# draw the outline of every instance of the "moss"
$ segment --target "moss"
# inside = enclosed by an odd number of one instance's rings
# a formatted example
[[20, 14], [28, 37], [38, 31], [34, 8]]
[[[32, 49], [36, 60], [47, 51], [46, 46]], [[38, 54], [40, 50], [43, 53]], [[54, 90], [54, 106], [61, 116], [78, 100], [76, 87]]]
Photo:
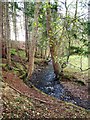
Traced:
[[11, 49], [10, 51], [11, 55], [17, 55], [16, 49]]
[[19, 50], [18, 52], [21, 58], [25, 59], [26, 57], [25, 51], [23, 50]]

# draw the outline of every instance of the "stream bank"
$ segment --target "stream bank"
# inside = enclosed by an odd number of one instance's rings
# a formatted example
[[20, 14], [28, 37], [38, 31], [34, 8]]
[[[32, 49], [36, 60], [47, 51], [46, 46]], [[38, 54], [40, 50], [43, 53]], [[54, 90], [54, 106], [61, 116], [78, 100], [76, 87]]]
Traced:
[[90, 101], [89, 103], [88, 99], [83, 99], [79, 97], [74, 96], [71, 92], [71, 91], [66, 89], [63, 85], [62, 82], [58, 81], [60, 80], [55, 79], [55, 76], [52, 65], [50, 62], [49, 64], [43, 67], [44, 66], [41, 66], [37, 69], [35, 71], [31, 79], [33, 85], [40, 90], [47, 94], [63, 101], [71, 102], [72, 103], [76, 105], [84, 108], [90, 110]]

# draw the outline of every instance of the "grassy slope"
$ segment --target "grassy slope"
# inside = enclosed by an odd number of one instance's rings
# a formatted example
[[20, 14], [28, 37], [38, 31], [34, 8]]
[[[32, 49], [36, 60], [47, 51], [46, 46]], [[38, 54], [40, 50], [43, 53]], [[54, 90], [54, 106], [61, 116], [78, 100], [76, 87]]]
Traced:
[[88, 70], [85, 69], [88, 69], [89, 65], [88, 67], [88, 58], [84, 56], [82, 56], [82, 70], [87, 70], [85, 71], [81, 71], [80, 68], [81, 67], [80, 62], [81, 56], [75, 55], [72, 56], [71, 55], [69, 61], [70, 65], [69, 63], [68, 65], [64, 70], [64, 74], [68, 76], [68, 78], [73, 78], [74, 77], [78, 80], [82, 81], [86, 84], [87, 81], [88, 83]]
[[[81, 65], [80, 66], [81, 62], [81, 56], [77, 55], [74, 55], [70, 56], [69, 64], [70, 63], [72, 64], [77, 67], [74, 69], [78, 70], [78, 66], [80, 69]], [[88, 58], [86, 56], [82, 56], [82, 69], [84, 70], [88, 68]], [[72, 67], [73, 67], [73, 66], [72, 65]]]

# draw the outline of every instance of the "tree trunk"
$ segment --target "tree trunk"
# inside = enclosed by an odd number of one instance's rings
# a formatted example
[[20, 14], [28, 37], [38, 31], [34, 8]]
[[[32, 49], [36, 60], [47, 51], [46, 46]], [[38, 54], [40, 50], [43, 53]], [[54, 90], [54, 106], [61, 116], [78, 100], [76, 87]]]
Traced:
[[16, 2], [14, 2], [14, 0], [13, 1], [12, 12], [13, 12], [12, 16], [13, 28], [15, 37], [16, 47], [18, 50], [17, 37], [17, 25], [16, 12], [16, 7], [15, 6]]
[[2, 46], [3, 42], [2, 44], [3, 40], [3, 24], [2, 26], [3, 21], [3, 17], [2, 14], [3, 16], [2, 11], [2, 2], [0, 2], [0, 58], [2, 58]]
[[10, 40], [10, 31], [9, 18], [9, 3], [7, 2], [5, 3], [6, 9], [5, 7], [6, 11], [6, 39], [7, 53], [7, 62], [8, 66], [11, 66], [11, 61], [10, 48], [11, 45]]
[[2, 24], [2, 56], [3, 58], [7, 58], [7, 52], [6, 39], [6, 11], [5, 2], [2, 2], [2, 13], [0, 12], [2, 15], [2, 21], [3, 19]]
[[45, 59], [48, 59], [50, 56], [50, 49], [48, 44], [45, 50]]
[[28, 31], [28, 16], [26, 14], [27, 6], [27, 2], [24, 2], [24, 6], [25, 16], [25, 45], [26, 57], [28, 57], [28, 61], [29, 59], [29, 44]]
[[43, 47], [41, 49], [41, 58], [43, 58], [44, 60], [45, 56], [45, 51]]
[[52, 20], [51, 19], [51, 15], [50, 2], [48, 2], [47, 13], [46, 17], [47, 19], [46, 23], [47, 21], [47, 32], [49, 40], [50, 51], [52, 60], [53, 68], [54, 68], [54, 72], [57, 78], [61, 73], [61, 70], [59, 62], [57, 59], [58, 56], [56, 46], [55, 41], [52, 30], [51, 25]]
[[28, 80], [30, 78], [34, 70], [34, 59], [36, 46], [36, 42], [38, 29], [38, 24], [39, 10], [39, 2], [34, 3], [36, 4], [35, 7], [34, 20], [33, 27], [32, 36], [32, 40], [30, 41], [29, 54], [29, 64], [28, 67], [29, 65], [28, 72]]

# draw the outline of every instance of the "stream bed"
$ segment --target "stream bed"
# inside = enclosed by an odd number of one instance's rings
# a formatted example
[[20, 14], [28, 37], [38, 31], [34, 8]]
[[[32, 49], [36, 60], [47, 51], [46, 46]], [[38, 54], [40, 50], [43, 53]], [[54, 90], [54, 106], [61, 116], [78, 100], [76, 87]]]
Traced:
[[70, 102], [76, 105], [84, 108], [90, 110], [90, 101], [81, 99], [78, 97], [74, 97], [71, 93], [71, 92], [66, 90], [60, 82], [60, 81], [55, 79], [55, 76], [52, 65], [50, 62], [49, 65], [42, 69], [39, 69], [37, 73], [36, 71], [32, 77], [32, 80], [31, 80], [34, 86], [45, 93], [49, 95], [57, 98], [64, 101]]

